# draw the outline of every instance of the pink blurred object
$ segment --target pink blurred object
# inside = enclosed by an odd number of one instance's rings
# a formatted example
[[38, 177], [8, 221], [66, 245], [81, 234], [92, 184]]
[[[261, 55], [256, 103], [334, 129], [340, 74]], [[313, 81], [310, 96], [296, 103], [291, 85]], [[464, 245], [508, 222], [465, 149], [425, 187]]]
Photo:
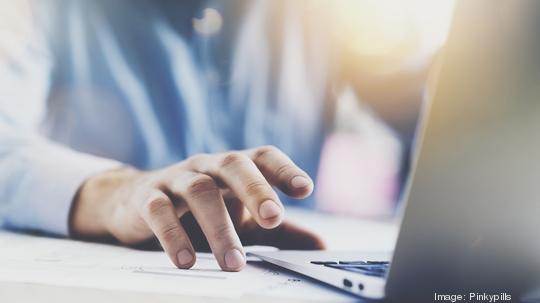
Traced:
[[373, 218], [387, 217], [392, 214], [398, 192], [399, 146], [396, 141], [384, 136], [362, 136], [362, 134], [348, 133], [335, 133], [327, 138], [322, 153], [317, 186], [317, 206], [320, 210], [334, 213]]

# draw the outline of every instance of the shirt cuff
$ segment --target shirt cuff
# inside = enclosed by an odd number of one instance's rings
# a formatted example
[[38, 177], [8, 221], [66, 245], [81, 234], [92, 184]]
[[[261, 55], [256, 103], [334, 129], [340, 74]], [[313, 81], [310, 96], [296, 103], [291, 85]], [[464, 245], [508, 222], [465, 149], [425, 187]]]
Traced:
[[26, 230], [33, 230], [63, 236], [68, 236], [69, 230], [69, 217], [73, 199], [79, 188], [87, 179], [96, 174], [123, 166], [123, 163], [74, 151], [58, 145], [50, 144], [45, 144], [38, 147], [34, 146], [22, 155], [18, 160], [24, 162], [25, 168], [18, 185], [17, 193], [5, 223], [7, 228]]

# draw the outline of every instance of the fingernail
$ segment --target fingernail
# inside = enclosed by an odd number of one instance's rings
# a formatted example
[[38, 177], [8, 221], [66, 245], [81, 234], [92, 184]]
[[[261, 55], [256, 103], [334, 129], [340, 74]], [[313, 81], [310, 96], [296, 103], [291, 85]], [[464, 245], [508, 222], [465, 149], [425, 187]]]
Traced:
[[263, 219], [267, 219], [275, 217], [280, 215], [281, 213], [281, 209], [274, 201], [270, 200], [265, 200], [260, 206], [259, 210], [259, 214]]
[[191, 252], [187, 249], [184, 249], [177, 254], [177, 259], [180, 265], [186, 265], [190, 264], [193, 260], [193, 256]]
[[311, 181], [305, 177], [301, 176], [296, 176], [291, 179], [291, 185], [296, 188], [302, 188], [307, 187], [311, 185]]
[[230, 269], [239, 269], [244, 266], [245, 262], [245, 259], [243, 255], [239, 250], [235, 249], [230, 249], [225, 255], [225, 260], [226, 266]]

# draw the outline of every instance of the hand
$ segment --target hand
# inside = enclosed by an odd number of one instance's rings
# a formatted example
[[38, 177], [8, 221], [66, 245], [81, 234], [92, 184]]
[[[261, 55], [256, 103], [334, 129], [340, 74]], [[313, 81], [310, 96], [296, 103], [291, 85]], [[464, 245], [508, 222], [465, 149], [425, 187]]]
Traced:
[[146, 172], [128, 168], [107, 172], [89, 179], [81, 187], [73, 205], [70, 222], [72, 236], [82, 238], [101, 238], [112, 237], [125, 245], [135, 245], [156, 237], [173, 263], [180, 268], [190, 268], [195, 263], [194, 244], [202, 243], [205, 237], [222, 270], [238, 271], [246, 264], [242, 244], [270, 245], [293, 249], [311, 249], [322, 248], [322, 242], [314, 235], [289, 223], [282, 223], [284, 208], [272, 186], [295, 198], [305, 198], [312, 192], [313, 184], [307, 174], [296, 166], [284, 153], [273, 147], [261, 147], [255, 149], [217, 154], [205, 154], [197, 155], [164, 169]]

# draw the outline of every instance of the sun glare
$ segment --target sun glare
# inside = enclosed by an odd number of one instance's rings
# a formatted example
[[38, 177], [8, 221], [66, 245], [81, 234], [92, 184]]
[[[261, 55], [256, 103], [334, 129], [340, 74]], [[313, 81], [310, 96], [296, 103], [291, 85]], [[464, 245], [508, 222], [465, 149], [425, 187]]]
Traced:
[[416, 51], [431, 51], [439, 47], [444, 43], [452, 15], [454, 0], [410, 0], [406, 1], [394, 0], [342, 0], [335, 2], [337, 28], [340, 36], [348, 41], [348, 45], [358, 54], [371, 56], [388, 54], [400, 49], [410, 50], [409, 48], [414, 47]]

